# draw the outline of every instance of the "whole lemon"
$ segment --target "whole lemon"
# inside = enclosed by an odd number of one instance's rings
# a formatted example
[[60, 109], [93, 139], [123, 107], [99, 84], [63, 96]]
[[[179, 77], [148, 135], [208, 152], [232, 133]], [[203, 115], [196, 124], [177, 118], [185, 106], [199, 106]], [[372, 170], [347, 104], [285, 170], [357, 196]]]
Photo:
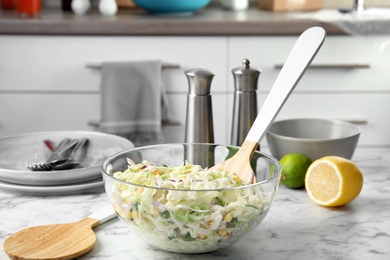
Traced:
[[281, 183], [285, 185], [286, 187], [295, 189], [304, 187], [305, 183], [305, 178], [306, 172], [310, 165], [311, 165], [312, 161], [309, 157], [304, 154], [300, 153], [291, 153], [283, 156], [280, 161], [282, 168]]

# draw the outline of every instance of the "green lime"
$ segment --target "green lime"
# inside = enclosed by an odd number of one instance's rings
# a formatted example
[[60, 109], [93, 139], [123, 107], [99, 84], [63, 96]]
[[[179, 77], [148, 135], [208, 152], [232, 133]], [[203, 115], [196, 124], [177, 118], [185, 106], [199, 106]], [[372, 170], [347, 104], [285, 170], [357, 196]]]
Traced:
[[281, 183], [285, 185], [286, 187], [291, 188], [300, 188], [304, 187], [305, 181], [305, 175], [308, 169], [312, 162], [310, 158], [304, 154], [300, 153], [291, 153], [282, 157], [280, 160], [282, 167]]

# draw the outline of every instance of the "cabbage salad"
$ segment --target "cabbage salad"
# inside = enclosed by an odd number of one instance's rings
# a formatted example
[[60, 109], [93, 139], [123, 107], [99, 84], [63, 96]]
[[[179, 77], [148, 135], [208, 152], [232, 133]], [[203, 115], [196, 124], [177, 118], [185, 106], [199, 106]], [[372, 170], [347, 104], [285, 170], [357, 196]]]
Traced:
[[114, 207], [123, 220], [131, 226], [136, 228], [151, 244], [164, 249], [177, 252], [194, 253], [211, 251], [237, 241], [241, 235], [252, 229], [260, 223], [268, 209], [274, 191], [266, 193], [262, 189], [261, 185], [248, 186], [235, 174], [230, 175], [225, 171], [211, 171], [186, 162], [178, 166], [156, 165], [148, 160], [136, 165], [130, 159], [128, 169], [123, 172], [115, 172], [112, 177], [130, 183], [114, 182], [112, 189]]

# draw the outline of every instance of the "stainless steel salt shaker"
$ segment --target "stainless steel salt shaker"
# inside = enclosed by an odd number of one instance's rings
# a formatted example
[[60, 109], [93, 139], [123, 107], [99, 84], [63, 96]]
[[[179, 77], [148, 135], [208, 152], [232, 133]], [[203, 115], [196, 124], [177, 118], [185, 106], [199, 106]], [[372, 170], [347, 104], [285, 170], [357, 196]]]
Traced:
[[185, 71], [189, 85], [189, 91], [187, 97], [187, 111], [185, 135], [185, 143], [214, 143], [213, 115], [212, 110], [212, 101], [210, 93], [212, 78], [213, 80], [214, 75], [211, 71], [204, 69], [196, 69], [198, 68]]
[[242, 63], [242, 67], [234, 68], [232, 72], [234, 79], [234, 86], [235, 90], [234, 92], [233, 113], [231, 135], [231, 145], [241, 146], [258, 113], [257, 91], [258, 87], [258, 79], [261, 71], [250, 67], [250, 61], [247, 59], [243, 59]]
[[[212, 100], [210, 92], [212, 80], [215, 74], [206, 69], [197, 68], [186, 70], [185, 75], [187, 76], [189, 87], [187, 98], [187, 112], [185, 132], [185, 143], [214, 143], [214, 131], [212, 107]], [[198, 164], [204, 167], [212, 166], [214, 161], [212, 156], [206, 155], [207, 151], [196, 150], [194, 145], [186, 153], [186, 159], [194, 164]]]

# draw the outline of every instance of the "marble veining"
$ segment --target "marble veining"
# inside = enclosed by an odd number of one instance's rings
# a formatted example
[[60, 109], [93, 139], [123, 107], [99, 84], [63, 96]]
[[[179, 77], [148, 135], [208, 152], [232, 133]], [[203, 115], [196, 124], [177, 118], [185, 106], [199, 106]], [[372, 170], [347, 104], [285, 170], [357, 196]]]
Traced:
[[[271, 209], [269, 213], [259, 227], [233, 246], [210, 253], [189, 255], [168, 252], [154, 248], [132, 234], [127, 229], [119, 219], [114, 219], [96, 228], [97, 243], [94, 249], [79, 259], [153, 259], [157, 260], [228, 259], [333, 259], [344, 260], [367, 259], [374, 260], [390, 259], [390, 194], [390, 149], [380, 149], [358, 148], [353, 159], [364, 174], [364, 187], [359, 197], [347, 206], [336, 208], [327, 208], [321, 207], [311, 202], [304, 190], [291, 190], [281, 186]], [[107, 203], [107, 198], [103, 191], [99, 193], [63, 196], [24, 196], [0, 191], [0, 244], [13, 233], [24, 228], [37, 225], [72, 222], [84, 218]], [[0, 259], [7, 259], [4, 251], [0, 249]]]

